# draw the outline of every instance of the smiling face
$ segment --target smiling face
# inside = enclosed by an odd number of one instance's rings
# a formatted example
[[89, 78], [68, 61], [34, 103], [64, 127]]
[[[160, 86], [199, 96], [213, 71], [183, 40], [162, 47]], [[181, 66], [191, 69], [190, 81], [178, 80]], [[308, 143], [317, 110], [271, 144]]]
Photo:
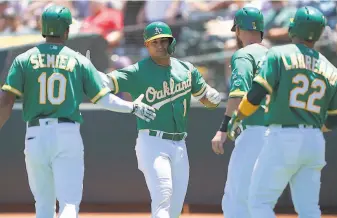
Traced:
[[151, 57], [158, 58], [165, 58], [169, 57], [169, 55], [167, 51], [170, 41], [169, 38], [158, 38], [145, 43], [145, 47], [146, 46]]

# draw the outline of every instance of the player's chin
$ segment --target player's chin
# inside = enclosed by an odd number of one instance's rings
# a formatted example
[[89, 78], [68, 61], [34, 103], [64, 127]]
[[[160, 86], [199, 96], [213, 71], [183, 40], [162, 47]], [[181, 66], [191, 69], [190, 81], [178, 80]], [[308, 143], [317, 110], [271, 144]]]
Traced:
[[160, 51], [162, 52], [157, 52], [156, 55], [158, 58], [166, 58], [170, 55], [165, 51]]

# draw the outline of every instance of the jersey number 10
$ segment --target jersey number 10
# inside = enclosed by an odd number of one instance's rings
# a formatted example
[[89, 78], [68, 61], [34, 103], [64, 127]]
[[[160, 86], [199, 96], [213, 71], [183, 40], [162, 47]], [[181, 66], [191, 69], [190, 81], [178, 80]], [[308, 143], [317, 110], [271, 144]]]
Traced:
[[[46, 104], [47, 99], [53, 105], [59, 105], [63, 103], [65, 99], [66, 93], [66, 88], [67, 80], [64, 76], [63, 74], [58, 73], [54, 73], [50, 76], [47, 79], [47, 75], [44, 71], [38, 78], [38, 82], [40, 83], [39, 102], [39, 104]], [[58, 90], [54, 90], [56, 80], [57, 81], [59, 82]], [[54, 93], [56, 91], [57, 95], [55, 97]]]
[[[301, 85], [292, 89], [290, 93], [289, 106], [292, 107], [304, 109], [311, 112], [316, 113], [320, 113], [321, 106], [315, 105], [315, 101], [321, 99], [324, 95], [326, 90], [326, 86], [324, 81], [320, 79], [314, 79], [311, 84], [310, 87], [309, 86], [310, 82], [307, 76], [303, 74], [297, 74], [292, 80], [293, 85], [294, 84], [301, 84]], [[309, 90], [309, 88], [311, 89], [317, 89], [317, 91], [315, 91], [309, 95], [307, 100], [306, 102], [304, 101], [298, 100], [298, 96], [301, 95], [305, 95]]]

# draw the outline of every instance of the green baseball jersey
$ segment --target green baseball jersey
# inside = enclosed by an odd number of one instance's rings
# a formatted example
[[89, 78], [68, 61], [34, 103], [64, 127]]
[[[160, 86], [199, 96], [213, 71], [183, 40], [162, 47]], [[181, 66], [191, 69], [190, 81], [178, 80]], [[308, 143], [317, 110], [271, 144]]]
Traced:
[[11, 66], [5, 83], [1, 89], [12, 92], [18, 96], [23, 98], [23, 117], [24, 121], [29, 121], [40, 118], [67, 118], [77, 122], [82, 123], [83, 119], [79, 110], [79, 106], [82, 101], [84, 92], [90, 98], [93, 103], [97, 102], [101, 97], [111, 91], [104, 86], [102, 81], [96, 69], [87, 58], [65, 46], [52, 44], [41, 44], [16, 57]]
[[[257, 74], [259, 68], [268, 50], [265, 46], [255, 43], [257, 44], [252, 44], [238, 50], [234, 53], [231, 59], [231, 69], [232, 71], [229, 98], [233, 98], [239, 97], [241, 98], [250, 90], [254, 78]], [[262, 104], [256, 112], [252, 115], [243, 121], [243, 125], [264, 125], [264, 105]]]
[[337, 94], [336, 96], [337, 87], [336, 83], [337, 79], [337, 70], [323, 55], [313, 49], [301, 44], [287, 44], [289, 45], [278, 46], [270, 49], [262, 66], [258, 76], [253, 80], [266, 88], [266, 89], [271, 96], [268, 111], [265, 118], [268, 125], [273, 124], [294, 125], [301, 124], [312, 125], [319, 128], [324, 124], [326, 117], [326, 113], [337, 113]]
[[144, 59], [137, 63], [123, 69], [114, 71], [107, 75], [111, 77], [115, 87], [115, 93], [122, 92], [129, 92], [134, 100], [140, 95], [144, 93], [145, 97], [142, 101], [156, 109], [156, 118], [149, 123], [140, 119], [137, 119], [137, 129], [149, 129], [162, 131], [172, 133], [177, 133], [186, 132], [187, 119], [190, 108], [191, 94], [192, 94], [196, 97], [203, 95], [205, 93], [207, 85], [199, 72], [192, 64], [171, 58], [171, 65], [166, 67], [158, 65], [149, 57]]

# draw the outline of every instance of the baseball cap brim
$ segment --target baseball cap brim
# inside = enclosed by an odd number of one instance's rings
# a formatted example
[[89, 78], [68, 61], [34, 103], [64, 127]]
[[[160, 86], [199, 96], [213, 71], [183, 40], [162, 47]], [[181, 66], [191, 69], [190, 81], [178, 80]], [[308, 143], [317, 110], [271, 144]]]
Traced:
[[172, 38], [172, 35], [166, 34], [159, 34], [157, 35], [156, 35], [150, 38], [145, 41], [146, 42], [156, 39], [161, 38], [167, 38], [165, 37], [170, 38]]

